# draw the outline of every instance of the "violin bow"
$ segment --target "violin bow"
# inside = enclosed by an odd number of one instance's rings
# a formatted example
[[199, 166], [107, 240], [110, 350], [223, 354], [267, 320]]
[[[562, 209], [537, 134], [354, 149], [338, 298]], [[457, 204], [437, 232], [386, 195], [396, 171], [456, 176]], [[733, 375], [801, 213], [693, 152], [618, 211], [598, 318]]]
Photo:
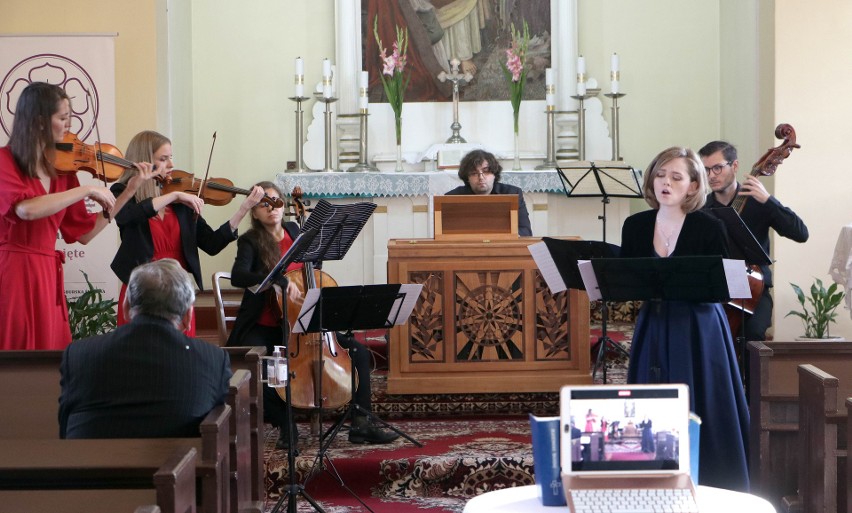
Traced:
[[[95, 131], [96, 140], [95, 144], [96, 152], [95, 159], [100, 168], [103, 184], [107, 188], [106, 174], [103, 161], [103, 154], [101, 150], [101, 140], [96, 115], [93, 110], [93, 124]], [[89, 105], [94, 105], [92, 99], [90, 90], [86, 89], [87, 98]], [[103, 211], [103, 215], [111, 224], [111, 217], [105, 208]]]
[[217, 131], [214, 131], [212, 143], [208, 157], [207, 167], [204, 178], [199, 187], [197, 195], [199, 197], [203, 197], [203, 191], [206, 186], [206, 183], [209, 176], [209, 172], [211, 164], [212, 158], [213, 148], [214, 150], [217, 135]]

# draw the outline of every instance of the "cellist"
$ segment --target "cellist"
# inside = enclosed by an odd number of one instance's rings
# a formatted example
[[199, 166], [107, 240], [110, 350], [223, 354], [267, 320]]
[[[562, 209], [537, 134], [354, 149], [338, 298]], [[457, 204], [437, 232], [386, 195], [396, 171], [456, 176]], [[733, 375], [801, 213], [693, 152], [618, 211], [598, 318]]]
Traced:
[[[251, 209], [251, 228], [237, 240], [237, 255], [231, 271], [231, 284], [237, 287], [245, 288], [260, 284], [298, 237], [299, 226], [296, 222], [284, 221], [284, 208], [261, 203]], [[272, 354], [273, 346], [282, 344], [282, 322], [287, 322], [271, 290], [264, 294], [254, 294], [246, 289], [227, 346], [265, 346], [268, 354]], [[352, 337], [336, 334], [339, 345], [348, 350], [358, 379], [358, 386], [352, 400], [364, 411], [371, 412], [371, 387], [370, 383], [371, 359], [368, 349]], [[266, 421], [279, 428], [279, 438], [276, 444], [277, 449], [288, 449], [291, 429], [294, 441], [298, 438], [295, 423], [287, 415], [286, 405], [275, 390], [264, 384], [264, 415]], [[366, 443], [383, 444], [392, 442], [399, 436], [371, 424], [368, 417], [354, 415], [349, 433], [349, 441], [353, 443]], [[264, 181], [257, 184], [272, 199], [283, 198], [283, 194], [273, 182]], [[303, 292], [291, 282], [282, 284], [290, 301], [300, 301]], [[291, 263], [287, 271], [302, 269], [302, 263]]]
[[[701, 148], [698, 152], [707, 172], [711, 190], [704, 208], [716, 208], [730, 206], [739, 195], [747, 199], [739, 213], [743, 221], [766, 252], [770, 254], [769, 228], [773, 229], [780, 235], [800, 243], [806, 242], [809, 236], [808, 230], [802, 219], [768, 192], [757, 176], [748, 176], [741, 185], [737, 181], [737, 174], [739, 167], [737, 151], [733, 145], [724, 141], [712, 141]], [[751, 315], [746, 317], [744, 323], [744, 333], [747, 341], [762, 341], [766, 339], [766, 332], [772, 323], [773, 300], [769, 289], [773, 286], [771, 270], [768, 266], [760, 266], [764, 283], [763, 292]]]

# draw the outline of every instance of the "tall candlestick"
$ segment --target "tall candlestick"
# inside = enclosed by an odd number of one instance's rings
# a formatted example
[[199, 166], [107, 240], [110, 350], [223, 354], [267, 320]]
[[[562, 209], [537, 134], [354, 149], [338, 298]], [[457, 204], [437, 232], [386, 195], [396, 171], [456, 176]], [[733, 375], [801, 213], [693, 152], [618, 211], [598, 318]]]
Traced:
[[553, 72], [552, 68], [546, 68], [546, 107], [555, 107], [555, 88], [553, 80]]
[[304, 65], [302, 57], [298, 57], [295, 62], [295, 97], [304, 97]]
[[332, 90], [331, 65], [329, 59], [323, 59], [323, 98], [332, 98]]
[[362, 112], [366, 112], [368, 108], [368, 86], [369, 76], [367, 71], [361, 71], [360, 74], [359, 101], [359, 108]]
[[586, 94], [586, 79], [585, 74], [586, 70], [584, 57], [582, 55], [577, 58], [577, 95], [582, 96]]
[[619, 89], [620, 72], [619, 71], [619, 58], [617, 54], [613, 52], [611, 59], [611, 94], [617, 94]]

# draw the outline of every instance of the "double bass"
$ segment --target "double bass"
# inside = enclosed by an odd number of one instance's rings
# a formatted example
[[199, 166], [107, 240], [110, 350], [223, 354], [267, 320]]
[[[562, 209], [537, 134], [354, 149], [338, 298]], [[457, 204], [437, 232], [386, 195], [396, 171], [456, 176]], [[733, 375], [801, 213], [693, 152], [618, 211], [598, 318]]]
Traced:
[[[312, 410], [321, 409], [334, 409], [345, 405], [352, 399], [352, 363], [347, 351], [339, 346], [334, 333], [292, 333], [303, 303], [303, 299], [299, 301], [287, 301], [286, 314], [291, 333], [288, 345], [291, 377], [290, 386], [292, 407]], [[308, 290], [320, 286], [339, 286], [330, 275], [319, 269], [315, 269], [312, 263], [306, 261], [302, 269], [293, 270], [286, 273], [285, 277], [299, 288], [304, 298]], [[292, 193], [292, 206], [300, 228], [304, 224], [306, 209], [301, 200], [302, 190], [297, 186]], [[277, 389], [282, 399], [286, 400], [285, 389]]]
[[[751, 299], [733, 300], [724, 305], [734, 341], [741, 336], [743, 313], [752, 314], [763, 294], [765, 286], [761, 269], [756, 265], [748, 265], [747, 273], [751, 295]], [[792, 150], [801, 147], [796, 142], [796, 134], [794, 129], [791, 125], [783, 123], [777, 126], [775, 130], [775, 137], [783, 140], [781, 144], [768, 150], [753, 166], [750, 175], [755, 177], [772, 175], [777, 171], [777, 167], [791, 154]], [[730, 206], [739, 214], [741, 214], [750, 196], [737, 194]]]

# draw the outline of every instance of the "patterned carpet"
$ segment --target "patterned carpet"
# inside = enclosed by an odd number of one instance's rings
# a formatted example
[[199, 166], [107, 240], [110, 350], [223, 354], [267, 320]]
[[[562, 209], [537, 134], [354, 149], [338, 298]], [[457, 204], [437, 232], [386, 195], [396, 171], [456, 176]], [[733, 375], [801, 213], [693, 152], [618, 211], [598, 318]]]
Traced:
[[[386, 375], [381, 366], [383, 333], [365, 333], [357, 335], [376, 352], [377, 371], [372, 374], [373, 408], [376, 415], [425, 445], [419, 448], [402, 438], [386, 446], [355, 445], [348, 443], [346, 431], [341, 431], [334, 440], [321, 470], [312, 472], [318, 450], [318, 437], [309, 435], [309, 427], [305, 421], [300, 424], [299, 454], [296, 460], [297, 480], [327, 513], [347, 513], [362, 511], [413, 513], [461, 512], [467, 499], [491, 490], [534, 483], [528, 417], [529, 413], [545, 416], [558, 414], [558, 393], [392, 395], [386, 392]], [[267, 513], [272, 511], [289, 482], [286, 452], [274, 450], [278, 430], [268, 427], [265, 447], [267, 467]], [[614, 320], [609, 322], [607, 336], [629, 351], [633, 323]], [[624, 382], [627, 360], [616, 352], [609, 352], [606, 357], [608, 383]], [[307, 501], [300, 499], [296, 508], [301, 512], [315, 511]], [[592, 325], [590, 345], [601, 337], [600, 326]], [[279, 510], [288, 511], [286, 499]], [[599, 371], [595, 380], [600, 384], [602, 377]], [[592, 363], [598, 354], [593, 346]], [[330, 426], [330, 419], [326, 419], [324, 429]]]

